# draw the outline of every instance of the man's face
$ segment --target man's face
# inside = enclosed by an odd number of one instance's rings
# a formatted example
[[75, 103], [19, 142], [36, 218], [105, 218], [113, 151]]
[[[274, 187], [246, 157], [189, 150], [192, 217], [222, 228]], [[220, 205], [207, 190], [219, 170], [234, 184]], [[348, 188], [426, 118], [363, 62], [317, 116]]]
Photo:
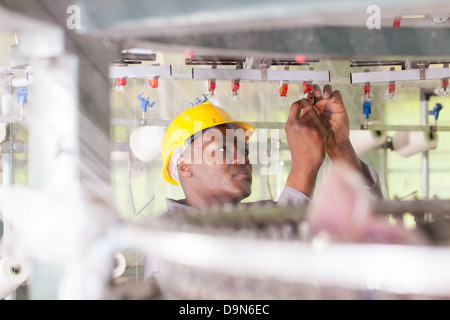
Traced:
[[249, 162], [248, 157], [248, 144], [243, 130], [232, 124], [229, 124], [211, 128], [207, 130], [193, 141], [190, 146], [191, 162], [191, 169], [197, 185], [201, 188], [205, 195], [233, 202], [238, 202], [247, 197], [251, 194], [252, 174], [252, 166]]

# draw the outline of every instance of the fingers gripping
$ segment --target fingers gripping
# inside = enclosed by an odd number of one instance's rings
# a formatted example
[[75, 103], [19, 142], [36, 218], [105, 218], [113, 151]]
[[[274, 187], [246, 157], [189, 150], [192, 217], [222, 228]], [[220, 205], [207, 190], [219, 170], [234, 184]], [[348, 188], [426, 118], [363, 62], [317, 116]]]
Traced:
[[300, 120], [302, 125], [311, 126], [316, 128], [320, 134], [324, 136], [325, 137], [327, 137], [332, 130], [329, 121], [326, 119], [320, 116], [317, 111], [313, 108], [309, 108], [309, 110], [305, 109], [303, 114]]
[[303, 113], [309, 110], [312, 106], [312, 100], [302, 99], [295, 102], [291, 105], [291, 108], [288, 116], [288, 120], [292, 121], [300, 118], [302, 114], [302, 110], [304, 112]]

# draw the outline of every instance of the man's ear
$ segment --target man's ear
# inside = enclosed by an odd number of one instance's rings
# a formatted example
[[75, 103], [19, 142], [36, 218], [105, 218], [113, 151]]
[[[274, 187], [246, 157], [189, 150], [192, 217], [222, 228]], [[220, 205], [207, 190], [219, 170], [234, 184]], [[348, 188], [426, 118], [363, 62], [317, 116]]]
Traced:
[[188, 177], [192, 176], [193, 172], [192, 174], [191, 166], [183, 157], [179, 157], [177, 160], [177, 166], [178, 174], [179, 176]]

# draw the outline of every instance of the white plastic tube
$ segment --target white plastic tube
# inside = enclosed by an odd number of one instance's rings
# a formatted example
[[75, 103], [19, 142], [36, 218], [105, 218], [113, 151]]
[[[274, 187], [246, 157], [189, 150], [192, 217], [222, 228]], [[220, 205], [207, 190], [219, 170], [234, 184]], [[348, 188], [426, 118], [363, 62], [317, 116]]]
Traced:
[[19, 263], [15, 263], [4, 258], [0, 258], [0, 299], [3, 299], [13, 292], [22, 284], [26, 281], [28, 277], [29, 271], [28, 267], [23, 264]]
[[132, 267], [143, 266], [145, 262], [143, 255], [135, 252], [127, 252], [121, 251], [115, 253], [113, 257], [114, 259], [113, 272], [113, 278], [117, 278], [123, 275], [128, 268]]
[[34, 76], [30, 74], [26, 75], [24, 75], [16, 76], [11, 79], [11, 86], [16, 88], [18, 87], [29, 86], [33, 84]]
[[386, 135], [384, 131], [372, 130], [350, 130], [350, 140], [358, 156], [360, 156], [372, 150], [380, 147], [386, 140]]
[[393, 148], [401, 157], [408, 157], [414, 154], [426, 151], [432, 149], [436, 148], [438, 143], [438, 135], [436, 132], [416, 131], [399, 131], [393, 136], [392, 141]]

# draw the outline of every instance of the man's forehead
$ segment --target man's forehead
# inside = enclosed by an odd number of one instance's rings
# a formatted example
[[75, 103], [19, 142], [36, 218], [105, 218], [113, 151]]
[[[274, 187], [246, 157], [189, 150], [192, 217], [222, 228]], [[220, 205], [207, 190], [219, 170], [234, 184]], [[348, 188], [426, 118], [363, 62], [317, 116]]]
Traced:
[[[221, 138], [221, 141], [228, 141], [232, 142], [241, 139], [245, 142], [247, 140], [246, 135], [244, 130], [233, 123], [228, 123], [220, 125], [211, 127], [203, 130], [192, 136], [190, 142], [199, 142], [203, 141], [205, 143], [209, 143], [213, 141], [218, 138]], [[202, 139], [198, 138], [202, 137]]]

